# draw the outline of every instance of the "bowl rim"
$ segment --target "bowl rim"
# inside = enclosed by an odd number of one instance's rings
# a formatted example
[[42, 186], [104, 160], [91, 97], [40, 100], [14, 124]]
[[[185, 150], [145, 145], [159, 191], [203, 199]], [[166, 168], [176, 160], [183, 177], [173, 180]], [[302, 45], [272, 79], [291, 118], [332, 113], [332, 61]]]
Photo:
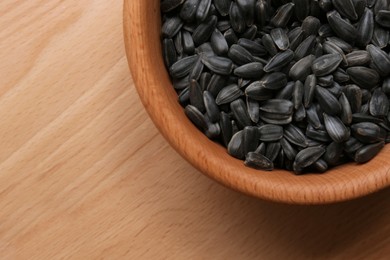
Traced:
[[[272, 172], [263, 172], [244, 167], [242, 161], [232, 158], [223, 151], [221, 146], [209, 140], [193, 126], [185, 116], [181, 107], [177, 104], [172, 103], [174, 91], [169, 80], [168, 74], [162, 61], [160, 37], [159, 35], [160, 21], [150, 24], [150, 14], [159, 17], [159, 0], [150, 1], [140, 0], [124, 0], [123, 15], [123, 25], [125, 46], [128, 63], [136, 89], [145, 108], [156, 127], [175, 150], [203, 174], [230, 188], [248, 195], [271, 201], [292, 204], [327, 204], [349, 200], [370, 194], [390, 186], [390, 168], [388, 164], [390, 160], [390, 147], [386, 146], [381, 153], [373, 160], [358, 167], [353, 167], [349, 164], [337, 167], [322, 175], [311, 175], [295, 176], [284, 170], [276, 170]], [[164, 122], [182, 122], [182, 124], [168, 124]], [[170, 85], [170, 89], [160, 87], [163, 85]], [[218, 155], [205, 151], [207, 150], [218, 152]], [[171, 106], [165, 106], [166, 101], [170, 101]], [[209, 149], [202, 148], [204, 144], [209, 145]], [[187, 133], [191, 138], [183, 138]], [[163, 108], [156, 104], [164, 104]], [[149, 42], [157, 41], [154, 45]], [[177, 112], [178, 106], [182, 110]], [[148, 76], [144, 71], [149, 71]]]

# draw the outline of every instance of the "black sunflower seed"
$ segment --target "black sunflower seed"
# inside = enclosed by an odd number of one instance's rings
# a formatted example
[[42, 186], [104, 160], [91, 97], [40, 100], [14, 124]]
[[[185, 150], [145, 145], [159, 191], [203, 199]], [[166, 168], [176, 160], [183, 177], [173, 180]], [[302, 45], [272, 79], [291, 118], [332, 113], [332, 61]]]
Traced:
[[230, 75], [230, 72], [231, 74], [233, 68], [233, 64], [231, 60], [227, 58], [218, 56], [209, 56], [203, 55], [201, 59], [202, 59], [203, 64], [209, 69], [217, 74], [224, 75]]
[[381, 76], [386, 76], [390, 74], [390, 59], [389, 55], [378, 47], [371, 44], [367, 46], [367, 50], [369, 53], [372, 59], [373, 64], [374, 64], [376, 69]]
[[334, 166], [339, 164], [341, 156], [342, 156], [344, 149], [344, 144], [333, 142], [326, 147], [326, 151], [323, 157], [324, 160], [330, 165], [334, 165]]
[[219, 55], [223, 55], [227, 53], [229, 49], [228, 43], [222, 33], [217, 29], [215, 29], [211, 36], [210, 43], [211, 41], [211, 45], [215, 53]]
[[328, 75], [326, 76], [318, 77], [317, 81], [318, 85], [325, 87], [329, 87], [333, 85], [334, 81], [334, 79], [333, 75]]
[[386, 10], [380, 10], [376, 15], [375, 20], [378, 24], [386, 28], [390, 28], [390, 11]]
[[164, 0], [163, 2], [162, 0], [160, 7], [162, 12], [169, 12], [173, 10], [182, 4], [186, 0]]
[[264, 47], [271, 56], [273, 56], [277, 54], [278, 52], [278, 50], [272, 38], [269, 34], [265, 34], [262, 38], [262, 42]]
[[342, 121], [345, 125], [350, 125], [352, 122], [352, 109], [348, 100], [344, 93], [341, 93], [340, 97], [339, 98], [339, 102], [341, 106], [342, 109], [340, 117]]
[[230, 155], [238, 159], [242, 159], [241, 160], [245, 158], [244, 147], [244, 131], [239, 131], [233, 135], [227, 147], [227, 150]]
[[340, 104], [337, 98], [325, 88], [318, 86], [317, 86], [315, 91], [315, 95], [317, 100], [321, 107], [324, 112], [330, 115], [338, 115], [341, 113], [342, 109]]
[[266, 72], [274, 72], [279, 71], [284, 67], [288, 65], [294, 58], [294, 53], [292, 50], [288, 50], [283, 52], [282, 52], [275, 55], [266, 65], [263, 70]]
[[356, 40], [357, 44], [361, 46], [365, 46], [371, 41], [374, 31], [374, 17], [373, 13], [370, 9], [366, 8], [360, 21], [357, 30], [357, 36]]
[[268, 74], [267, 74], [264, 76], [262, 78], [259, 82], [264, 88], [272, 90], [277, 90], [282, 88], [286, 86], [287, 82], [287, 78], [285, 74], [280, 72], [276, 72]]
[[356, 113], [359, 111], [360, 111], [362, 103], [362, 92], [360, 88], [358, 86], [354, 85], [347, 85], [344, 90], [344, 93], [348, 100], [350, 104], [352, 111], [352, 113]]
[[271, 24], [276, 27], [282, 27], [282, 28], [286, 26], [290, 19], [294, 10], [294, 3], [288, 3], [284, 5], [280, 7], [279, 7], [275, 14], [271, 19]]
[[354, 160], [358, 163], [365, 163], [369, 161], [375, 157], [382, 149], [384, 146], [384, 142], [380, 142], [378, 143], [364, 146], [358, 150], [357, 151], [354, 157]]
[[208, 124], [205, 117], [204, 116], [197, 108], [191, 105], [187, 105], [185, 108], [185, 113], [189, 119], [193, 122], [196, 127], [203, 131], [204, 131], [208, 128]]
[[221, 90], [216, 98], [216, 104], [219, 105], [226, 104], [230, 103], [235, 100], [242, 96], [244, 94], [240, 88], [235, 84], [233, 84], [222, 88], [222, 90]]
[[350, 132], [347, 128], [343, 123], [339, 117], [335, 116], [331, 116], [324, 113], [324, 119], [325, 127], [329, 135], [334, 142], [339, 143], [345, 142], [350, 136]]
[[298, 46], [295, 50], [295, 59], [298, 60], [299, 60], [306, 56], [310, 54], [315, 44], [315, 41], [316, 37], [314, 35], [310, 35], [310, 36], [303, 40]]
[[301, 27], [302, 27], [302, 31], [304, 32], [305, 36], [313, 35], [317, 35], [319, 29], [321, 25], [321, 24], [320, 20], [317, 17], [309, 16], [303, 20]]
[[214, 4], [216, 8], [217, 9], [221, 16], [227, 16], [229, 13], [230, 8], [232, 0], [214, 0]]
[[305, 57], [296, 62], [291, 68], [289, 72], [289, 76], [294, 80], [299, 80], [304, 82], [305, 80], [310, 74], [312, 70], [311, 71], [312, 62], [315, 60], [315, 56], [313, 55], [309, 55]]
[[386, 131], [382, 128], [376, 124], [369, 122], [361, 122], [363, 123], [359, 123], [351, 125], [351, 129], [354, 137], [363, 143], [375, 143], [380, 141], [384, 141], [386, 137]]
[[390, 106], [388, 97], [386, 95], [381, 89], [375, 89], [373, 92], [371, 99], [369, 103], [369, 110], [371, 115], [375, 117], [386, 117], [389, 112], [389, 106]]
[[254, 100], [252, 98], [246, 97], [247, 105], [248, 114], [253, 123], [258, 123], [259, 119], [259, 111], [260, 113], [259, 106], [260, 106], [258, 101]]
[[288, 49], [290, 44], [289, 39], [285, 30], [281, 28], [276, 28], [271, 30], [270, 35], [275, 44], [280, 50], [284, 51]]
[[352, 67], [347, 69], [347, 72], [354, 83], [365, 89], [371, 89], [378, 85], [380, 81], [380, 77], [377, 71], [374, 70], [366, 67], [358, 66], [356, 67]]
[[220, 124], [222, 140], [223, 140], [225, 146], [227, 147], [232, 137], [233, 133], [233, 129], [232, 125], [231, 120], [228, 114], [224, 112], [221, 112], [220, 115], [220, 120], [219, 124]]
[[298, 146], [304, 148], [308, 146], [308, 142], [306, 137], [303, 131], [299, 128], [291, 124], [287, 126], [284, 131], [284, 136], [289, 142]]
[[295, 5], [295, 14], [297, 18], [301, 21], [303, 21], [310, 13], [310, 1], [308, 0], [294, 0], [292, 1]]
[[281, 145], [280, 142], [272, 142], [267, 145], [266, 150], [265, 156], [270, 159], [270, 161], [274, 162], [278, 155], [281, 149]]
[[198, 55], [192, 55], [194, 56], [189, 56], [182, 59], [180, 59], [173, 64], [170, 68], [169, 71], [170, 75], [174, 78], [182, 78], [188, 75], [193, 68], [194, 64], [196, 63], [197, 59], [199, 59]]
[[204, 22], [198, 25], [198, 26], [192, 34], [195, 45], [198, 46], [207, 41], [211, 36], [213, 32], [216, 27], [217, 21], [217, 17], [213, 15], [205, 20]]
[[311, 104], [313, 100], [315, 92], [315, 90], [317, 82], [317, 78], [312, 74], [307, 77], [304, 84], [304, 103], [305, 108], [308, 108]]
[[244, 15], [238, 6], [236, 2], [232, 2], [230, 8], [229, 12], [230, 22], [234, 31], [238, 33], [242, 33], [245, 31], [246, 25], [245, 19]]
[[244, 128], [246, 126], [250, 126], [251, 124], [251, 120], [248, 114], [247, 108], [245, 103], [242, 99], [238, 99], [230, 103], [230, 107], [233, 113], [233, 115], [237, 123], [240, 128]]
[[348, 21], [342, 18], [341, 18], [340, 14], [336, 11], [332, 11], [327, 14], [327, 16], [328, 22], [332, 29], [335, 33], [337, 35], [342, 39], [349, 42], [353, 42], [356, 39], [357, 35], [357, 29]]
[[371, 57], [369, 53], [367, 51], [361, 50], [356, 50], [358, 51], [354, 51], [346, 55], [347, 62], [349, 67], [359, 66], [367, 64], [371, 61]]
[[243, 65], [249, 63], [254, 62], [254, 58], [250, 52], [248, 51], [243, 47], [237, 44], [233, 44], [230, 48], [228, 52], [228, 54], [229, 58], [237, 64], [239, 65]]
[[243, 131], [244, 153], [246, 154], [250, 152], [254, 152], [258, 146], [259, 140], [259, 132], [257, 127], [251, 126], [246, 126]]
[[342, 59], [341, 55], [337, 54], [328, 54], [320, 57], [313, 61], [312, 65], [312, 69], [313, 73], [317, 76], [324, 76], [333, 73], [341, 63]]
[[[297, 169], [302, 169], [310, 166], [314, 163], [321, 158], [321, 156], [325, 153], [325, 149], [321, 147], [309, 147], [300, 151], [296, 156], [294, 163], [295, 167], [293, 168]], [[296, 172], [299, 173], [299, 170], [297, 171]]]
[[257, 56], [264, 56], [267, 52], [265, 48], [260, 44], [254, 41], [248, 39], [242, 38], [240, 39], [239, 39], [237, 43], [241, 46], [243, 47], [251, 53], [252, 55]]
[[260, 127], [259, 128], [259, 137], [261, 141], [266, 142], [275, 142], [280, 140], [283, 136], [283, 127], [282, 127], [278, 125], [266, 124]]
[[245, 164], [247, 166], [255, 169], [262, 170], [270, 171], [274, 169], [274, 166], [272, 161], [263, 155], [258, 153], [251, 152], [246, 155]]
[[375, 25], [372, 41], [373, 44], [380, 48], [384, 48], [388, 45], [390, 37], [389, 32], [389, 31], [378, 25]]
[[260, 101], [264, 101], [269, 99], [273, 97], [273, 92], [269, 89], [265, 88], [261, 81], [256, 81], [251, 84], [245, 89], [245, 94], [249, 97], [254, 100]]
[[332, 0], [333, 5], [340, 14], [345, 17], [351, 20], [357, 20], [358, 17], [356, 12], [355, 7], [352, 0]]

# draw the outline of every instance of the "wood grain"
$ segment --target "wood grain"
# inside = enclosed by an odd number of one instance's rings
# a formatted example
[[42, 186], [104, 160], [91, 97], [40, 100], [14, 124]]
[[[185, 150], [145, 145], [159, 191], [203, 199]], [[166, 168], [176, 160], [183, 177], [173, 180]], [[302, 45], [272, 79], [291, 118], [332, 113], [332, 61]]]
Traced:
[[355, 258], [384, 259], [390, 252], [390, 191], [386, 190], [359, 200], [328, 206], [292, 206], [270, 203], [247, 197], [227, 189], [200, 174], [174, 151], [161, 136], [151, 122], [139, 100], [130, 77], [124, 52], [122, 32], [122, 1], [86, 0], [38, 0], [34, 1], [2, 0], [0, 4], [0, 116], [2, 123], [0, 130], [0, 259], [256, 259], [348, 259]]

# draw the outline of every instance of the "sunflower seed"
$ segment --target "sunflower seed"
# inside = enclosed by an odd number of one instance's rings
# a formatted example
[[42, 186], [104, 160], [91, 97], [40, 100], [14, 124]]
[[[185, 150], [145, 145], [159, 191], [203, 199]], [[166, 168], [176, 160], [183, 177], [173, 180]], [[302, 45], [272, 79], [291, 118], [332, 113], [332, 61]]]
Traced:
[[258, 0], [256, 3], [255, 8], [255, 12], [258, 23], [262, 26], [264, 26], [269, 19], [268, 6], [268, 2], [265, 0]]
[[303, 81], [310, 75], [311, 71], [311, 67], [312, 63], [315, 59], [315, 56], [313, 55], [309, 55], [305, 57], [296, 62], [290, 70], [289, 72], [289, 76], [294, 80], [298, 80]]
[[267, 145], [266, 150], [265, 157], [269, 158], [270, 160], [270, 161], [274, 162], [278, 155], [281, 149], [281, 145], [280, 142], [272, 142]]
[[368, 145], [365, 146], [359, 149], [356, 153], [354, 159], [357, 163], [365, 163], [371, 160], [381, 151], [384, 146], [384, 142], [379, 142], [379, 143]]
[[205, 20], [203, 23], [199, 24], [193, 33], [194, 34], [192, 34], [195, 45], [198, 46], [207, 41], [211, 36], [213, 32], [216, 27], [217, 21], [217, 17], [213, 15]]
[[352, 122], [352, 110], [349, 102], [347, 98], [344, 93], [341, 93], [340, 97], [339, 98], [339, 102], [341, 106], [342, 109], [340, 117], [342, 121], [345, 125], [350, 125]]
[[308, 142], [305, 135], [302, 130], [295, 126], [291, 124], [287, 126], [284, 131], [284, 137], [291, 143], [303, 148], [305, 148], [308, 146]]
[[212, 48], [211, 44], [208, 42], [202, 44], [195, 49], [195, 53], [196, 53], [203, 56], [216, 56], [216, 54]]
[[320, 20], [317, 17], [309, 16], [305, 18], [302, 23], [302, 29], [306, 37], [310, 35], [316, 35], [321, 25], [321, 24]]
[[[333, 36], [333, 32], [330, 26], [328, 25], [330, 24], [325, 24], [321, 25], [321, 26], [318, 31], [318, 35], [323, 38], [329, 37]], [[332, 0], [328, 0], [326, 1], [330, 1]]]
[[238, 38], [233, 29], [232, 28], [228, 29], [228, 30], [224, 32], [224, 36], [229, 46], [231, 46], [236, 43], [238, 42]]
[[333, 165], [334, 166], [339, 164], [341, 156], [342, 156], [343, 152], [345, 146], [344, 145], [340, 143], [333, 142], [326, 147], [326, 151], [323, 157], [323, 158], [329, 165]]
[[315, 129], [320, 129], [322, 126], [321, 122], [316, 109], [312, 106], [310, 106], [310, 107], [306, 109], [306, 113], [308, 121]]
[[252, 62], [254, 63], [249, 63], [241, 66], [237, 68], [234, 70], [234, 74], [239, 77], [249, 79], [257, 79], [262, 77], [264, 73], [262, 64], [258, 62]]
[[315, 95], [317, 100], [321, 107], [324, 112], [330, 115], [338, 115], [341, 113], [342, 109], [340, 103], [339, 103], [337, 98], [326, 89], [322, 87], [318, 86], [317, 86], [315, 91]]
[[244, 15], [238, 6], [236, 2], [232, 2], [230, 8], [229, 12], [230, 22], [234, 31], [238, 33], [243, 33], [245, 30], [246, 26], [245, 19]]
[[253, 25], [249, 27], [245, 32], [240, 35], [243, 39], [247, 39], [252, 40], [256, 37], [257, 33], [258, 30], [256, 25]]
[[318, 2], [320, 7], [323, 11], [327, 12], [331, 11], [334, 7], [333, 6], [332, 0], [319, 0]]
[[266, 144], [264, 143], [260, 143], [256, 150], [255, 149], [255, 153], [262, 154], [260, 155], [265, 155], [266, 151]]
[[360, 113], [354, 113], [352, 116], [352, 122], [355, 123], [363, 123], [368, 122], [376, 124], [379, 124], [383, 122], [383, 120], [379, 118], [374, 117], [368, 114]]
[[371, 89], [376, 86], [380, 82], [380, 78], [379, 74], [375, 70], [368, 68], [360, 66], [356, 66], [358, 67], [352, 67], [347, 69], [347, 72], [353, 82], [363, 88], [367, 89]]
[[378, 25], [375, 25], [374, 33], [373, 34], [372, 43], [378, 47], [383, 49], [384, 48], [388, 45], [390, 37], [389, 36], [389, 31], [385, 29]]
[[388, 95], [390, 94], [390, 78], [386, 78], [383, 82], [382, 87], [383, 92]]
[[308, 37], [299, 44], [295, 51], [295, 59], [298, 60], [299, 60], [308, 55], [309, 55], [315, 44], [315, 38], [317, 38], [313, 35], [311, 35]]
[[373, 10], [374, 10], [375, 15], [378, 15], [378, 12], [382, 10], [388, 10], [388, 0], [376, 0]]
[[289, 48], [290, 43], [286, 31], [281, 28], [276, 28], [271, 30], [270, 35], [275, 44], [280, 50], [285, 51]]
[[220, 126], [222, 139], [224, 143], [225, 146], [227, 147], [232, 137], [233, 133], [232, 124], [229, 115], [224, 112], [221, 112], [220, 115], [220, 123], [219, 121]]
[[280, 140], [283, 136], [283, 129], [281, 126], [269, 124], [267, 124], [260, 127], [259, 128], [260, 140], [264, 142], [275, 142]]
[[304, 103], [303, 103], [305, 108], [308, 108], [311, 104], [313, 100], [315, 92], [315, 90], [317, 82], [317, 78], [312, 74], [307, 77], [304, 84]]
[[228, 54], [229, 58], [239, 65], [243, 65], [249, 63], [254, 62], [254, 58], [253, 58], [252, 54], [243, 47], [237, 44], [233, 44], [230, 48], [228, 52]]
[[340, 83], [344, 83], [349, 81], [350, 79], [349, 75], [344, 70], [340, 68], [336, 68], [338, 69], [333, 73], [334, 79], [336, 82]]
[[191, 22], [196, 19], [195, 18], [197, 9], [198, 8], [199, 0], [186, 0], [183, 4], [181, 8], [179, 16], [185, 21], [187, 22]]
[[170, 18], [169, 18], [163, 23], [161, 31], [164, 38], [172, 38], [179, 32], [183, 25], [183, 23], [181, 19], [179, 17], [175, 16]]
[[264, 46], [264, 47], [271, 56], [273, 56], [277, 54], [278, 52], [277, 48], [272, 38], [269, 34], [265, 34], [262, 38], [262, 42]]
[[207, 17], [209, 13], [212, 1], [210, 0], [200, 0], [196, 13], [196, 18], [198, 22], [203, 22]]
[[214, 0], [214, 4], [216, 8], [217, 9], [221, 16], [227, 16], [229, 13], [230, 8], [232, 0]]
[[181, 59], [177, 61], [170, 67], [169, 72], [172, 77], [177, 79], [178, 78], [182, 78], [188, 75], [192, 69], [197, 60], [198, 59], [199, 59], [198, 55], [193, 55]]
[[378, 24], [386, 28], [390, 28], [390, 11], [386, 10], [380, 10], [376, 15], [375, 20]]
[[309, 124], [307, 127], [306, 132], [306, 136], [314, 140], [321, 142], [327, 143], [332, 141], [328, 134], [325, 130], [320, 129], [316, 129], [312, 126]]
[[297, 154], [297, 152], [295, 148], [284, 138], [283, 137], [280, 141], [280, 143], [286, 157], [290, 160], [294, 160]]
[[259, 132], [257, 127], [249, 126], [248, 126], [244, 128], [243, 133], [243, 141], [244, 153], [246, 154], [250, 152], [254, 152], [258, 146], [259, 140]]
[[280, 7], [279, 7], [275, 14], [271, 19], [271, 24], [276, 27], [286, 27], [286, 26], [290, 19], [294, 10], [294, 3], [288, 3], [284, 5]]
[[339, 54], [342, 58], [342, 60], [341, 65], [346, 66], [348, 66], [347, 58], [346, 57], [343, 50], [335, 44], [334, 43], [330, 41], [326, 41], [322, 46], [323, 46], [323, 52], [329, 54]]
[[302, 105], [304, 89], [303, 83], [299, 81], [296, 81], [292, 97], [293, 97], [293, 101], [294, 107], [296, 110]]
[[201, 112], [205, 112], [205, 106], [203, 100], [203, 94], [201, 88], [199, 84], [196, 80], [191, 80], [190, 85], [189, 92], [190, 104], [195, 107]]
[[212, 123], [215, 123], [219, 121], [220, 119], [220, 113], [219, 108], [216, 103], [214, 98], [210, 92], [206, 91], [204, 91], [203, 94], [203, 100], [205, 108], [207, 115], [210, 119]]
[[371, 60], [370, 54], [366, 51], [362, 50], [356, 50], [358, 51], [354, 51], [346, 55], [347, 62], [349, 67], [359, 66], [363, 65], [368, 64]]
[[369, 103], [369, 110], [371, 115], [375, 117], [386, 117], [389, 112], [389, 100], [384, 92], [379, 89], [375, 89], [373, 92], [371, 99]]
[[199, 80], [204, 68], [204, 65], [201, 59], [198, 59], [194, 65], [190, 73], [189, 74], [189, 80]]
[[361, 19], [360, 20], [357, 30], [358, 35], [357, 33], [356, 43], [361, 46], [365, 46], [371, 41], [374, 31], [374, 17], [373, 13], [370, 9], [366, 8]]
[[289, 40], [290, 44], [290, 49], [294, 51], [295, 51], [297, 47], [301, 44], [304, 38], [304, 33], [301, 28], [302, 27], [296, 27], [288, 33]]
[[231, 102], [232, 102], [240, 97], [244, 94], [238, 86], [239, 85], [233, 84], [223, 88], [222, 89], [219, 93], [216, 98], [216, 104], [218, 105], [227, 104]]
[[162, 0], [160, 7], [162, 12], [167, 13], [165, 12], [169, 12], [173, 10], [182, 4], [186, 0], [164, 0], [163, 2]]
[[220, 75], [216, 74], [215, 74], [211, 76], [211, 78], [209, 84], [208, 84], [206, 89], [215, 97], [217, 96], [226, 83], [226, 78]]
[[294, 163], [295, 167], [294, 171], [297, 168], [296, 174], [297, 173], [301, 172], [298, 169], [302, 169], [310, 166], [314, 163], [321, 158], [321, 156], [325, 153], [325, 149], [321, 147], [309, 147], [302, 150], [297, 154]]
[[273, 94], [273, 92], [269, 89], [265, 88], [261, 81], [256, 81], [251, 84], [245, 89], [245, 94], [249, 97], [254, 100], [260, 101], [264, 101], [269, 99], [272, 98]]
[[342, 18], [341, 18], [340, 14], [336, 11], [332, 11], [328, 13], [327, 12], [327, 17], [329, 24], [336, 35], [337, 35], [342, 39], [348, 42], [352, 42], [356, 39], [357, 35], [357, 29], [348, 21]]
[[315, 171], [320, 172], [318, 173], [323, 173], [327, 171], [329, 167], [326, 161], [325, 161], [321, 159], [318, 160], [312, 165]]
[[345, 141], [349, 139], [350, 135], [350, 132], [339, 118], [335, 116], [328, 115], [324, 112], [324, 119], [325, 127], [329, 135], [334, 142], [339, 143], [345, 142]]
[[301, 21], [303, 21], [310, 13], [310, 1], [308, 0], [294, 0], [292, 1], [295, 5], [295, 14], [297, 18]]
[[251, 125], [251, 121], [247, 111], [247, 108], [245, 103], [242, 99], [238, 99], [230, 103], [230, 107], [232, 111], [234, 117], [237, 123], [240, 128], [244, 128], [245, 126], [249, 126]]
[[362, 92], [360, 88], [358, 86], [354, 85], [347, 85], [345, 89], [344, 88], [344, 93], [347, 98], [349, 102], [353, 113], [360, 111], [362, 103]]
[[246, 157], [244, 164], [249, 167], [260, 170], [272, 171], [274, 168], [273, 162], [263, 155], [258, 153], [251, 152], [247, 154]]
[[235, 134], [232, 137], [228, 145], [227, 149], [229, 154], [238, 159], [243, 159], [245, 158], [244, 147], [244, 131], [240, 131]]
[[282, 88], [286, 86], [287, 82], [287, 78], [285, 74], [280, 72], [276, 72], [268, 74], [267, 74], [261, 78], [260, 83], [264, 88], [272, 90], [277, 90]]
[[375, 46], [371, 44], [367, 46], [367, 50], [369, 53], [372, 59], [372, 61], [379, 74], [382, 76], [386, 76], [390, 74], [390, 59], [389, 55], [378, 47]]
[[352, 0], [332, 0], [333, 5], [338, 12], [343, 16], [351, 20], [357, 20], [358, 18], [358, 16], [356, 12], [354, 4]]
[[291, 123], [292, 119], [293, 105], [291, 101], [283, 100], [278, 100], [272, 99], [267, 101], [261, 106], [260, 107], [260, 118], [265, 122], [270, 124], [281, 125], [286, 125]]
[[302, 103], [295, 112], [293, 116], [294, 116], [294, 120], [297, 122], [302, 122], [306, 117], [306, 111]]
[[344, 150], [349, 154], [353, 154], [362, 147], [365, 146], [362, 143], [355, 138], [354, 137], [350, 137], [344, 144]]
[[294, 58], [294, 53], [292, 50], [288, 50], [283, 52], [282, 52], [275, 55], [266, 65], [263, 70], [266, 72], [274, 72], [279, 71], [284, 67], [290, 63]]
[[252, 55], [257, 56], [264, 56], [266, 53], [266, 51], [264, 47], [260, 44], [254, 41], [248, 39], [242, 38], [238, 40], [238, 45], [239, 45], [243, 47], [251, 53]]
[[177, 60], [177, 54], [175, 48], [174, 43], [172, 39], [164, 39], [163, 42], [163, 55], [165, 64], [167, 67], [171, 67]]
[[197, 108], [191, 105], [187, 105], [185, 108], [185, 113], [187, 116], [193, 123], [196, 127], [203, 131], [204, 131], [208, 128], [208, 124], [205, 117], [204, 116]]
[[330, 75], [326, 76], [318, 77], [317, 81], [318, 85], [325, 87], [327, 87], [332, 86], [334, 82], [334, 78], [333, 75]]
[[224, 75], [228, 75], [232, 72], [233, 66], [233, 64], [231, 60], [227, 58], [223, 57], [215, 56], [209, 56], [203, 55], [201, 59], [202, 59], [203, 64], [212, 71], [216, 73], [217, 74]]
[[214, 51], [217, 55], [223, 55], [227, 53], [229, 49], [228, 43], [222, 33], [217, 29], [215, 29], [211, 36], [210, 43], [211, 41], [211, 45]]
[[371, 8], [375, 5], [376, 1], [377, 0], [368, 0], [365, 2], [367, 2], [366, 6], [367, 4], [367, 7]]
[[342, 56], [338, 54], [328, 54], [320, 57], [313, 61], [312, 68], [313, 73], [317, 76], [325, 76], [335, 71], [340, 64], [342, 60]]
[[384, 141], [386, 137], [386, 131], [382, 128], [380, 127], [376, 124], [369, 122], [364, 122], [360, 123], [354, 124], [351, 127], [352, 132], [354, 137], [363, 143], [367, 143], [369, 144], [381, 141]]
[[292, 94], [295, 86], [295, 82], [291, 81], [292, 82], [288, 82], [286, 86], [282, 88], [276, 93], [275, 98], [276, 99], [287, 99], [287, 100], [292, 98]]
[[238, 7], [245, 18], [245, 21], [247, 26], [251, 26], [254, 22], [254, 12], [255, 4], [256, 0], [236, 0]]
[[253, 123], [258, 123], [259, 119], [259, 103], [255, 100], [252, 99], [248, 97], [246, 98], [247, 104], [247, 106], [248, 114]]

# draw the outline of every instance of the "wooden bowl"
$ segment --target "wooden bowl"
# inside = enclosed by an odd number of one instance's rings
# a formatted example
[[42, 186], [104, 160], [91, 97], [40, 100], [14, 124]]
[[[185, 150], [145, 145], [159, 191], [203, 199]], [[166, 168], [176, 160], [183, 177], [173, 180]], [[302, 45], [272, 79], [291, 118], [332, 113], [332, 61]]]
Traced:
[[209, 140], [199, 131], [192, 124], [185, 115], [182, 108], [177, 101], [177, 96], [173, 88], [163, 62], [160, 41], [160, 25], [159, 0], [124, 0], [124, 25], [125, 43], [129, 65], [139, 95], [148, 113], [159, 130], [172, 146], [177, 151], [194, 166], [206, 175], [224, 185], [230, 188], [255, 197], [273, 201], [297, 204], [322, 204], [348, 200], [369, 194], [389, 186], [390, 180], [389, 168], [390, 164], [390, 148], [388, 145], [374, 160], [362, 165], [352, 163], [335, 168], [322, 175], [310, 175], [296, 176], [287, 171], [281, 170], [275, 170], [271, 172], [258, 171], [245, 167], [242, 161], [230, 157], [222, 146]]

